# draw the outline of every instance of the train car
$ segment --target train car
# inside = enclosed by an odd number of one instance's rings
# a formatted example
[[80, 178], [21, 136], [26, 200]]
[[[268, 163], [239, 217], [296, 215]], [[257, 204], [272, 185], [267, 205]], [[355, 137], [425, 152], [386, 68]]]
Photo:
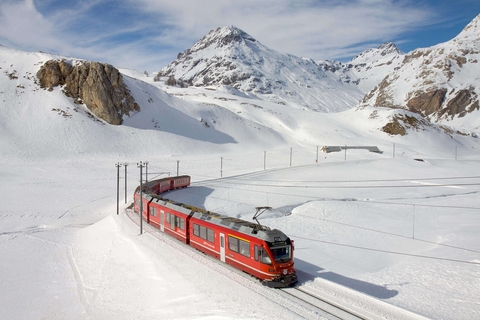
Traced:
[[172, 184], [170, 190], [172, 190], [180, 188], [184, 188], [190, 185], [190, 180], [191, 180], [190, 176], [186, 175], [182, 176], [179, 176], [172, 178]]
[[142, 200], [143, 219], [161, 231], [200, 251], [249, 274], [261, 280], [263, 284], [272, 287], [289, 287], [297, 282], [293, 256], [294, 242], [281, 231], [263, 226], [258, 223], [251, 222], [206, 211], [202, 209], [162, 198], [160, 194], [156, 194], [157, 190], [164, 190], [163, 186], [168, 182], [170, 188], [161, 193], [190, 185], [190, 176], [185, 176], [166, 178], [149, 182], [144, 188], [141, 200], [139, 187], [134, 193], [134, 210], [138, 214], [140, 210], [140, 204]]
[[144, 184], [144, 192], [149, 193], [160, 194], [172, 190], [186, 187], [190, 185], [190, 176], [185, 175], [183, 176], [169, 177], [150, 181]]
[[245, 272], [261, 280], [263, 284], [272, 287], [289, 287], [297, 282], [296, 272], [294, 268], [293, 252], [294, 248], [293, 242], [283, 232], [254, 223], [235, 218], [207, 212], [195, 212], [190, 220], [190, 245], [195, 248], [221, 261]]
[[[165, 222], [165, 215], [161, 217], [160, 205], [155, 202], [150, 203], [155, 200], [154, 195], [158, 195], [168, 191], [189, 186], [191, 177], [186, 175], [182, 176], [170, 177], [149, 181], [143, 185], [143, 196], [142, 205], [143, 213], [142, 215], [144, 220], [158, 228], [162, 228], [166, 224], [161, 222]], [[140, 192], [139, 194], [140, 187], [137, 187], [134, 194], [134, 202], [135, 212], [138, 213], [140, 209]]]

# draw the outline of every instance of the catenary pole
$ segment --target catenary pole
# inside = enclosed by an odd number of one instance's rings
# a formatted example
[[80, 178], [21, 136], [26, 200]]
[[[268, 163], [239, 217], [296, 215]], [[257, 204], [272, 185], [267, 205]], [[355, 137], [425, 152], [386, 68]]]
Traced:
[[145, 165], [141, 160], [137, 165], [140, 169], [140, 210], [139, 214], [140, 220], [140, 235], [143, 234], [143, 168]]
[[125, 204], [127, 204], [127, 169], [128, 163], [126, 162], [124, 163], [125, 171]]
[[146, 161], [144, 162], [145, 166], [145, 176], [146, 174], [145, 182], [148, 182], [148, 163], [150, 162]]
[[117, 169], [117, 216], [119, 213], [119, 168], [123, 165], [118, 162], [115, 165]]

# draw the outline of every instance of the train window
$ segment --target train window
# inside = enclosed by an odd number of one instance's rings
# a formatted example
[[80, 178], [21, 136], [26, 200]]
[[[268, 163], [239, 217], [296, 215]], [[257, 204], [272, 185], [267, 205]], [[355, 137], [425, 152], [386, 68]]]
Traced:
[[170, 229], [173, 230], [175, 229], [175, 216], [169, 213], [167, 213], [166, 216], [166, 222], [170, 225]]
[[290, 246], [280, 246], [282, 247], [271, 248], [272, 253], [275, 261], [278, 262], [285, 262], [290, 260], [291, 259], [291, 255]]
[[169, 224], [170, 224], [170, 215], [171, 217], [170, 213], [167, 213], [166, 216], [166, 223]]
[[238, 252], [239, 248], [239, 239], [235, 238], [231, 236], [229, 236], [228, 239], [228, 246], [231, 251]]
[[259, 260], [258, 245], [255, 245], [254, 248], [254, 258], [257, 262]]
[[207, 240], [210, 242], [214, 243], [214, 231], [211, 229], [207, 228]]
[[241, 254], [247, 257], [250, 257], [250, 243], [246, 241], [242, 240], [239, 240], [239, 244], [240, 254]]
[[198, 224], [193, 224], [193, 234], [198, 237], [200, 236], [200, 228]]
[[154, 217], [158, 216], [157, 215], [156, 212], [156, 208], [151, 206], [150, 209], [150, 215]]
[[259, 251], [260, 257], [260, 261], [265, 264], [271, 265], [272, 263], [270, 258], [268, 254], [262, 246]]
[[[195, 236], [200, 237], [210, 242], [214, 243], [214, 230], [209, 228], [204, 227], [197, 224], [193, 224], [193, 233]], [[183, 223], [183, 221], [185, 220], [181, 219]]]
[[175, 216], [175, 225], [181, 229], [183, 230], [185, 229], [184, 222], [185, 224], [185, 220], [184, 219], [177, 216]]
[[200, 226], [200, 237], [204, 239], [207, 239], [207, 228], [203, 226]]

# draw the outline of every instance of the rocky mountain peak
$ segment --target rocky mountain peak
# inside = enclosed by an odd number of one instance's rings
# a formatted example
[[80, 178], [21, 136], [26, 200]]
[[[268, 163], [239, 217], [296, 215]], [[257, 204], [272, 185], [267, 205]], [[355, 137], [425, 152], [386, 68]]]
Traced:
[[392, 72], [400, 65], [404, 58], [405, 54], [399, 50], [395, 44], [391, 42], [388, 42], [381, 45], [377, 48], [368, 49], [355, 57], [348, 64], [352, 68], [351, 70], [358, 79], [357, 83], [362, 91], [367, 92], [381, 82], [386, 75]]
[[[305, 59], [291, 55], [278, 52], [265, 46], [245, 32], [233, 26], [228, 26], [211, 31], [189, 49], [178, 55], [177, 59], [161, 70], [156, 77], [156, 81], [163, 77], [186, 84], [197, 86], [229, 86], [240, 91], [250, 94], [267, 94], [271, 100], [276, 103], [283, 104], [292, 99], [300, 106], [328, 112], [345, 110], [352, 107], [361, 98], [362, 92], [353, 84], [353, 80], [343, 73], [343, 67], [334, 63], [318, 63], [310, 59]], [[337, 92], [347, 90], [344, 98], [337, 99]]]
[[360, 54], [354, 57], [349, 63], [355, 65], [360, 64], [371, 63], [385, 58], [389, 58], [394, 57], [400, 55], [404, 55], [393, 42], [387, 42], [376, 48], [371, 48], [366, 50]]
[[480, 37], [480, 15], [468, 24], [458, 36], [451, 40], [429, 48], [417, 49], [406, 55], [402, 62], [369, 93], [364, 98], [360, 105], [367, 105], [406, 109], [417, 113], [436, 121], [448, 121], [463, 117], [469, 113], [480, 110], [480, 89], [477, 85], [480, 66], [480, 52], [478, 44]]
[[387, 42], [378, 47], [378, 50], [380, 50], [382, 56], [389, 54], [400, 54], [401, 52], [396, 45], [392, 42]]
[[248, 43], [255, 43], [256, 41], [254, 38], [242, 30], [234, 26], [230, 25], [230, 26], [223, 27], [212, 30], [189, 49], [184, 52], [178, 56], [179, 58], [196, 52], [204, 50], [207, 48], [217, 49], [230, 46], [239, 45]]
[[480, 40], [480, 14], [479, 14], [466, 26], [464, 28], [457, 37], [454, 38], [454, 41], [460, 41], [465, 40], [469, 41], [474, 40]]

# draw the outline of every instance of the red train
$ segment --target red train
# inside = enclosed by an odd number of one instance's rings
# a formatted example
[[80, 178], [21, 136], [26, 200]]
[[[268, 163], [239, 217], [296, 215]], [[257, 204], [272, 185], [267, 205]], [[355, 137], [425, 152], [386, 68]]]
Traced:
[[[181, 176], [165, 178], [148, 182], [143, 186], [142, 201], [143, 219], [147, 222], [161, 231], [199, 250], [204, 253], [245, 272], [261, 280], [264, 285], [277, 288], [292, 286], [297, 280], [294, 264], [293, 252], [294, 248], [293, 241], [281, 231], [263, 226], [258, 223], [251, 222], [206, 211], [202, 209], [162, 198], [159, 194], [179, 188], [190, 186], [190, 176]], [[138, 214], [140, 210], [140, 187], [136, 188], [134, 195], [134, 210]]]

